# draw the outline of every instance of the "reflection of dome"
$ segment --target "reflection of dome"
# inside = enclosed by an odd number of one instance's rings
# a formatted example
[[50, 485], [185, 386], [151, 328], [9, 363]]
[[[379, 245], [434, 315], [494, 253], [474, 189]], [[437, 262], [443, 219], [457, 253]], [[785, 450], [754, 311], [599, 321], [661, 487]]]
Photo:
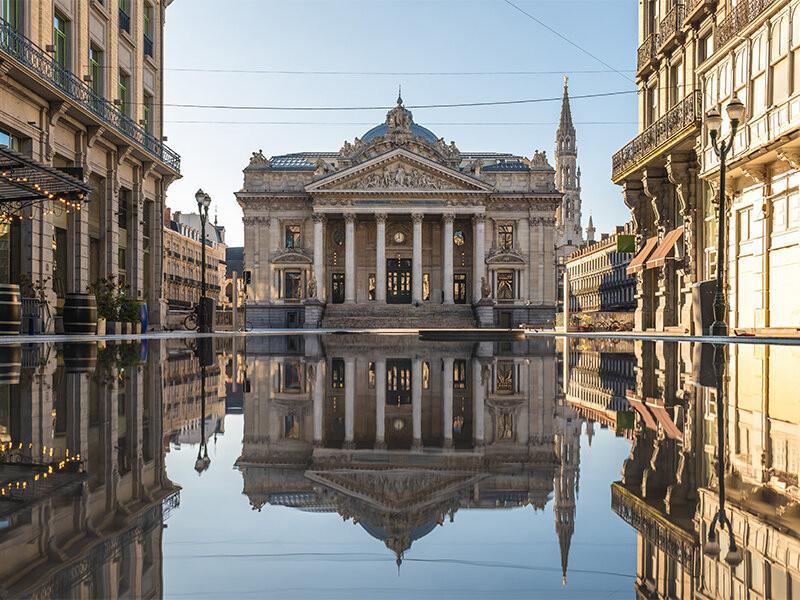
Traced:
[[395, 554], [398, 568], [402, 562], [403, 556], [415, 541], [422, 538], [428, 534], [436, 527], [438, 522], [432, 518], [421, 524], [411, 528], [406, 532], [402, 526], [396, 527], [390, 526], [389, 529], [363, 521], [358, 521], [363, 529], [373, 537], [385, 543], [386, 547]]
[[[386, 136], [389, 132], [389, 128], [386, 123], [382, 123], [366, 132], [361, 138], [362, 142], [367, 143], [380, 136]], [[411, 127], [411, 133], [416, 136], [421, 137], [431, 144], [436, 144], [438, 139], [435, 134], [428, 129], [412, 122]]]

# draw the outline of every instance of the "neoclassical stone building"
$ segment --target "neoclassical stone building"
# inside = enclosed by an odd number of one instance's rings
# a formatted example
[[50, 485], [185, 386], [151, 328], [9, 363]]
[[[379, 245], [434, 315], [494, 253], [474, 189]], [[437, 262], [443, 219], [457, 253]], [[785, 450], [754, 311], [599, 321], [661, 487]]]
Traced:
[[244, 171], [244, 186], [236, 195], [244, 213], [245, 267], [253, 279], [248, 289], [248, 320], [256, 327], [292, 324], [417, 326], [434, 323], [439, 326], [471, 326], [475, 321], [473, 306], [484, 306], [482, 324], [552, 323], [556, 300], [556, 215], [563, 195], [556, 186], [556, 172], [542, 151], [530, 158], [495, 152], [463, 152], [414, 122], [401, 97], [388, 114], [385, 121], [335, 152], [309, 152], [267, 157], [256, 151]]

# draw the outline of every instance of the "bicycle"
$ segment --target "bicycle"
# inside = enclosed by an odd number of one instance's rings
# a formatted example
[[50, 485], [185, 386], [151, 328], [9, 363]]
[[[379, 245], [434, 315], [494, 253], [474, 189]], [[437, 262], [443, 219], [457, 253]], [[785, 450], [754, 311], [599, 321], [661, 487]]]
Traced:
[[184, 318], [183, 324], [185, 329], [191, 331], [199, 331], [199, 304], [196, 304], [193, 308], [191, 312]]

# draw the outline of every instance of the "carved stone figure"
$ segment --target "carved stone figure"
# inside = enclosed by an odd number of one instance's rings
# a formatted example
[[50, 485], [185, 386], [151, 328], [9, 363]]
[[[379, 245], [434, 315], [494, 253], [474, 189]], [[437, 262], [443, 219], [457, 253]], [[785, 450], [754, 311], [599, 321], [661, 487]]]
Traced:
[[249, 162], [249, 166], [252, 166], [268, 164], [268, 159], [264, 156], [263, 152], [260, 148], [257, 152], [253, 152], [251, 158]]
[[317, 294], [317, 283], [315, 277], [312, 275], [308, 282], [307, 287], [307, 298], [316, 298]]
[[487, 279], [485, 276], [481, 278], [481, 299], [490, 299], [492, 296], [492, 292], [491, 287], [488, 283]]

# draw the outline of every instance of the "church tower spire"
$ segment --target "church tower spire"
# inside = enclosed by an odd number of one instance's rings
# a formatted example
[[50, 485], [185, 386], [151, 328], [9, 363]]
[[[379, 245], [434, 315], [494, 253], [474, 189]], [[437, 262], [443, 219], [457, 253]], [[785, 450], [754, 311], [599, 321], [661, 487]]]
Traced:
[[556, 185], [559, 190], [564, 196], [557, 217], [558, 247], [565, 247], [563, 256], [570, 254], [575, 248], [583, 243], [583, 230], [581, 224], [581, 195], [580, 170], [577, 164], [578, 151], [569, 93], [569, 79], [565, 75], [560, 119], [555, 141]]

